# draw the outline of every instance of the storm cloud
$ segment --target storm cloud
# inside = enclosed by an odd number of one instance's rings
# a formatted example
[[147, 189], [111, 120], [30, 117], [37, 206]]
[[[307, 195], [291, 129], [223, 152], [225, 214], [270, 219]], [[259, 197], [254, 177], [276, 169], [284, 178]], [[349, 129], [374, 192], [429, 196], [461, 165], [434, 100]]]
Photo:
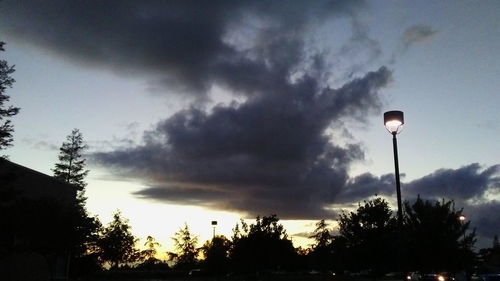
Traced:
[[[310, 32], [328, 20], [347, 17], [354, 24], [349, 44], [359, 52], [366, 46], [370, 60], [379, 54], [377, 42], [368, 37], [368, 29], [356, 20], [357, 11], [363, 9], [364, 1], [340, 1], [118, 1], [95, 2], [81, 1], [54, 1], [49, 4], [38, 1], [5, 1], [0, 22], [4, 32], [16, 35], [16, 39], [48, 49], [58, 55], [88, 66], [104, 68], [123, 74], [138, 74], [171, 94], [192, 96], [197, 102], [159, 122], [156, 128], [145, 133], [142, 144], [93, 154], [92, 160], [118, 175], [139, 179], [148, 187], [135, 194], [141, 197], [172, 203], [204, 206], [215, 209], [232, 210], [251, 215], [277, 213], [284, 218], [317, 218], [327, 215], [324, 207], [333, 202], [348, 179], [348, 171], [352, 162], [363, 159], [364, 154], [359, 144], [342, 142], [328, 136], [327, 130], [333, 128], [345, 130], [344, 121], [364, 122], [367, 116], [380, 112], [382, 102], [379, 93], [391, 80], [392, 72], [384, 66], [352, 74], [348, 80], [333, 87], [326, 82], [331, 78], [324, 52], [318, 51], [307, 44]], [[210, 89], [215, 86], [222, 88], [239, 101], [208, 107], [206, 103]]]
[[[0, 3], [0, 30], [15, 40], [45, 48], [60, 56], [88, 66], [108, 69], [121, 74], [143, 76], [152, 83], [152, 87], [161, 86], [164, 92], [190, 94], [202, 99], [215, 82], [229, 87], [241, 94], [250, 94], [261, 87], [271, 87], [281, 82], [261, 64], [272, 64], [274, 70], [289, 71], [289, 65], [302, 57], [301, 40], [308, 27], [319, 24], [325, 19], [340, 15], [351, 16], [361, 7], [364, 1], [353, 0], [329, 1], [245, 1], [231, 0], [197, 1], [193, 0], [179, 1], [134, 1], [130, 0], [110, 1], [55, 0], [50, 2], [31, 0], [7, 0]], [[258, 76], [252, 80], [247, 78], [251, 76]], [[262, 59], [273, 58], [270, 62]]]
[[137, 192], [138, 196], [174, 203], [204, 205], [212, 208], [232, 210], [253, 215], [277, 212], [284, 218], [317, 218], [327, 215], [323, 207], [333, 202], [348, 179], [348, 168], [352, 161], [363, 159], [364, 153], [357, 144], [337, 145], [324, 132], [333, 123], [379, 109], [378, 90], [390, 81], [391, 72], [383, 67], [350, 82], [337, 89], [319, 88], [314, 79], [307, 77], [293, 83], [287, 83], [280, 86], [286, 90], [252, 98], [243, 103], [229, 106], [218, 106], [207, 112], [193, 107], [182, 111], [159, 123], [156, 128], [145, 135], [143, 145], [109, 153], [96, 153], [94, 158], [105, 166], [115, 167], [125, 175], [140, 177], [146, 180], [150, 188]]

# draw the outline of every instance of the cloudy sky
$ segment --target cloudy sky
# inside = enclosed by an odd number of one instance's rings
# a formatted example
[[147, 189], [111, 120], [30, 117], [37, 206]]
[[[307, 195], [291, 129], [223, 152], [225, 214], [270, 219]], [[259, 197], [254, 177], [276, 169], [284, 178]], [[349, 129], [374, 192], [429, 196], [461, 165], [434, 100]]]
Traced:
[[203, 240], [211, 236], [210, 220], [219, 220], [218, 232], [228, 235], [239, 217], [249, 218], [275, 213], [284, 220], [290, 234], [310, 231], [315, 221], [322, 218], [334, 220], [338, 212], [378, 193], [393, 203], [395, 195], [391, 136], [383, 128], [382, 115], [384, 111], [397, 109], [405, 112], [406, 129], [398, 136], [403, 200], [411, 200], [418, 195], [430, 199], [453, 199], [476, 227], [484, 245], [488, 245], [495, 233], [500, 233], [499, 89], [500, 61], [500, 2], [495, 0], [473, 1], [325, 1], [65, 1], [5, 0], [0, 2], [0, 40], [7, 42], [1, 58], [16, 66], [15, 85], [8, 93], [13, 104], [23, 109], [13, 120], [16, 127], [14, 146], [6, 151], [12, 161], [49, 174], [56, 160], [58, 147], [73, 128], [79, 128], [90, 146], [88, 157], [90, 172], [87, 191], [89, 209], [106, 221], [114, 210], [119, 209], [129, 218], [138, 237], [152, 235], [166, 244], [169, 236], [186, 221]]

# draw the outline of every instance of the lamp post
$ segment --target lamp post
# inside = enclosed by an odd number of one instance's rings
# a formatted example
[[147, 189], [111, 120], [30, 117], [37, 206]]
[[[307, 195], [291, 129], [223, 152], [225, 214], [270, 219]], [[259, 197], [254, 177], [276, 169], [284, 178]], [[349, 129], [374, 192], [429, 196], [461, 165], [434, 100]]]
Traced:
[[211, 224], [213, 227], [213, 238], [215, 238], [215, 230], [217, 225], [217, 221], [212, 221]]
[[[462, 227], [464, 227], [465, 222], [467, 218], [466, 217], [466, 216], [462, 214], [459, 216], [459, 220], [461, 223]], [[465, 243], [466, 235], [464, 230], [463, 237]]]
[[404, 122], [404, 116], [402, 111], [389, 111], [384, 113], [384, 124], [387, 130], [392, 134], [393, 138], [394, 163], [395, 165], [395, 175], [397, 196], [398, 212], [398, 223], [401, 228], [402, 225], [402, 217], [403, 219], [401, 196], [400, 183], [399, 166], [398, 159], [397, 142], [396, 135], [401, 132]]

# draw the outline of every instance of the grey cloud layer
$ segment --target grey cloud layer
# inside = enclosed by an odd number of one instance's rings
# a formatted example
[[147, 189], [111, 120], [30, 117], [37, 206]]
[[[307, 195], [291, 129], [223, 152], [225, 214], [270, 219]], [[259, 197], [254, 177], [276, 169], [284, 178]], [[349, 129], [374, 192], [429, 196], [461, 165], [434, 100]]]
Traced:
[[[55, 0], [50, 2], [31, 0], [5, 0], [0, 3], [0, 30], [16, 39], [49, 49], [58, 54], [87, 65], [102, 67], [122, 73], [141, 74], [169, 88], [202, 97], [213, 82], [219, 82], [236, 88], [245, 87], [243, 93], [249, 93], [247, 76], [267, 74], [249, 58], [277, 56], [275, 63], [284, 63], [282, 70], [287, 71], [288, 60], [296, 60], [298, 42], [294, 39], [304, 32], [305, 27], [337, 14], [351, 14], [360, 6], [362, 1], [345, 0], [339, 1], [246, 1], [230, 0], [200, 1], [191, 0], [181, 1], [134, 1], [130, 0], [110, 1]], [[268, 86], [275, 81], [271, 77], [264, 79], [254, 79], [253, 83], [260, 81]], [[228, 72], [235, 78], [228, 79]]]
[[352, 161], [363, 158], [363, 151], [355, 144], [342, 147], [331, 142], [324, 134], [325, 129], [336, 120], [378, 109], [378, 90], [389, 82], [392, 73], [383, 67], [337, 89], [324, 88], [318, 89], [315, 80], [308, 78], [281, 86], [287, 88], [287, 92], [258, 96], [238, 105], [215, 107], [210, 113], [194, 108], [187, 109], [158, 124], [157, 128], [146, 135], [144, 145], [120, 151], [96, 154], [96, 159], [106, 165], [115, 165], [127, 173], [149, 179], [150, 188], [136, 193], [141, 196], [185, 204], [200, 204], [254, 214], [277, 212], [284, 218], [312, 218], [326, 215], [323, 206], [332, 203], [348, 178], [347, 169]]
[[[156, 129], [145, 134], [143, 145], [94, 154], [94, 161], [112, 169], [118, 174], [141, 178], [150, 187], [136, 194], [140, 196], [184, 204], [201, 204], [214, 208], [236, 210], [252, 214], [277, 212], [287, 218], [316, 217], [324, 214], [323, 206], [332, 202], [348, 178], [347, 171], [352, 161], [363, 158], [363, 152], [357, 144], [342, 145], [324, 136], [331, 123], [342, 129], [342, 122], [349, 119], [364, 120], [368, 114], [380, 111], [381, 104], [378, 91], [390, 82], [391, 72], [385, 67], [363, 74], [335, 89], [325, 86], [326, 62], [322, 54], [307, 49], [306, 33], [331, 17], [355, 17], [356, 11], [363, 7], [363, 1], [155, 1], [114, 1], [96, 2], [59, 0], [48, 3], [37, 1], [4, 1], [0, 21], [2, 30], [21, 40], [47, 48], [58, 54], [86, 64], [108, 68], [121, 72], [141, 73], [160, 82], [176, 93], [194, 95], [203, 100], [210, 86], [219, 85], [234, 95], [244, 96], [246, 101], [226, 106], [220, 105], [208, 110], [195, 106], [187, 108], [160, 122]], [[360, 41], [358, 47], [378, 45], [372, 41], [367, 44], [367, 30], [357, 24], [350, 44]]]
[[[405, 183], [403, 187], [405, 196], [412, 199], [421, 194], [425, 198], [446, 198], [455, 200], [461, 202], [468, 200], [480, 200], [484, 198], [488, 192], [500, 192], [500, 165], [494, 165], [483, 169], [478, 163], [474, 163], [455, 169], [439, 169], [430, 174], [418, 179]], [[388, 174], [378, 177], [369, 173], [365, 173], [349, 180], [344, 191], [341, 195], [341, 199], [346, 202], [358, 201], [375, 194], [384, 195], [390, 195], [394, 193], [395, 185], [394, 174]]]

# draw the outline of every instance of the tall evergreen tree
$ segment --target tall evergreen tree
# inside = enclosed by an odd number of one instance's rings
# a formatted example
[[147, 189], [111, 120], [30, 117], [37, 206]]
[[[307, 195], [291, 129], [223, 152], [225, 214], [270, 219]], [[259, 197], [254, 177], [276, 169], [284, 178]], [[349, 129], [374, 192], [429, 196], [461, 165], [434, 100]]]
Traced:
[[[4, 149], [12, 144], [13, 138], [12, 134], [14, 130], [11, 120], [7, 119], [15, 115], [19, 112], [19, 107], [7, 106], [4, 104], [9, 101], [10, 97], [4, 93], [8, 87], [10, 89], [15, 81], [11, 76], [11, 75], [15, 70], [13, 66], [9, 66], [6, 60], [0, 60], [0, 150]], [[0, 42], [0, 52], [4, 50], [4, 42]]]
[[316, 228], [313, 233], [314, 234], [308, 237], [315, 240], [315, 244], [312, 245], [312, 248], [309, 254], [310, 266], [314, 268], [323, 270], [330, 269], [333, 263], [333, 248], [332, 246], [333, 236], [328, 228], [328, 224], [323, 219], [316, 223]]
[[187, 224], [185, 224], [185, 227], [180, 229], [176, 232], [172, 238], [173, 239], [176, 252], [170, 252], [168, 253], [171, 259], [176, 261], [176, 267], [183, 269], [187, 269], [191, 267], [196, 264], [198, 255], [200, 250], [197, 246], [198, 241], [198, 237], [191, 233]]
[[89, 171], [84, 169], [86, 160], [83, 156], [83, 152], [89, 147], [84, 143], [82, 133], [77, 129], [73, 129], [70, 135], [67, 136], [66, 140], [61, 146], [58, 158], [59, 162], [55, 164], [55, 168], [53, 169], [54, 177], [63, 181], [74, 185], [78, 187], [81, 192], [85, 188], [86, 184], [84, 180]]
[[90, 215], [85, 206], [86, 199], [85, 194], [85, 188], [86, 184], [84, 180], [89, 171], [84, 169], [86, 160], [83, 156], [83, 152], [88, 146], [84, 143], [82, 133], [77, 129], [73, 129], [61, 146], [58, 158], [59, 162], [55, 164], [55, 168], [53, 170], [55, 178], [73, 185], [78, 188], [77, 198], [69, 214], [72, 218], [71, 225], [72, 232], [70, 237], [72, 244], [71, 250], [72, 262], [72, 266], [71, 270], [76, 274], [82, 274], [89, 270], [89, 266], [95, 271], [97, 259], [99, 237], [102, 227], [98, 217]]

